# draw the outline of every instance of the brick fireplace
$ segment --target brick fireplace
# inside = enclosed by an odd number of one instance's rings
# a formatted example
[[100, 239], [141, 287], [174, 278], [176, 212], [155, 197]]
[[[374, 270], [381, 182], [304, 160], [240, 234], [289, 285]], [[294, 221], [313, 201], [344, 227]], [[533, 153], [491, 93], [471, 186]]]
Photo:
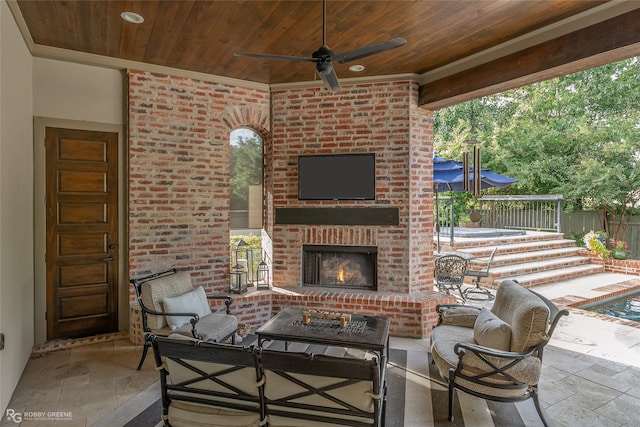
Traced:
[[[397, 335], [422, 336], [428, 334], [435, 320], [433, 309], [443, 296], [432, 292], [433, 276], [433, 242], [432, 113], [417, 107], [418, 84], [402, 81], [347, 87], [339, 93], [306, 89], [273, 92], [272, 97], [272, 144], [270, 148], [270, 202], [267, 228], [273, 244], [273, 276], [276, 287], [297, 294], [281, 305], [320, 306], [387, 314], [393, 317], [392, 329]], [[298, 195], [298, 156], [346, 153], [375, 153], [375, 171], [376, 187], [374, 200], [299, 200]], [[305, 286], [304, 267], [304, 248], [316, 246], [375, 248], [377, 269], [375, 287], [366, 290], [348, 289], [332, 286], [321, 289]], [[274, 309], [279, 306], [275, 298]]]
[[[273, 183], [272, 187], [273, 219], [272, 231], [274, 284], [286, 288], [299, 288], [301, 284], [303, 245], [376, 246], [378, 255], [378, 291], [409, 294], [427, 291], [432, 283], [433, 190], [431, 168], [433, 154], [432, 141], [432, 112], [417, 108], [418, 85], [404, 81], [350, 87], [343, 92], [333, 93], [322, 91], [316, 96], [314, 88], [276, 92], [272, 95], [272, 163]], [[376, 194], [374, 200], [311, 201], [298, 199], [297, 156], [341, 153], [375, 153]], [[325, 209], [321, 218], [307, 215], [308, 210]]]
[[[237, 127], [250, 126], [264, 137], [265, 214], [263, 237], [271, 252], [273, 290], [247, 293], [236, 297], [233, 307], [241, 322], [258, 326], [284, 306], [317, 307], [392, 317], [391, 331], [393, 335], [420, 337], [428, 335], [436, 320], [435, 305], [452, 299], [432, 291], [433, 267], [432, 112], [417, 107], [418, 83], [401, 81], [346, 86], [339, 92], [310, 88], [269, 92], [152, 73], [129, 71], [129, 275], [135, 277], [173, 267], [190, 271], [195, 283], [214, 293], [228, 292], [229, 185], [229, 133]], [[297, 175], [298, 156], [336, 153], [375, 154], [375, 198], [368, 200], [298, 200]], [[375, 283], [343, 290], [338, 286], [303, 286], [303, 248], [313, 246], [375, 249]], [[130, 296], [132, 330], [138, 319], [134, 299]]]

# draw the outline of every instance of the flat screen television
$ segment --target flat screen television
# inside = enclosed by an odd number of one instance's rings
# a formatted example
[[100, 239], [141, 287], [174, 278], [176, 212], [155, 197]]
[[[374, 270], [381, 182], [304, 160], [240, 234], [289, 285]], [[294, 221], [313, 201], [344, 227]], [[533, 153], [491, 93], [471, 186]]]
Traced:
[[371, 153], [361, 154], [309, 155], [302, 155], [298, 157], [298, 199], [303, 200], [375, 200], [375, 154]]

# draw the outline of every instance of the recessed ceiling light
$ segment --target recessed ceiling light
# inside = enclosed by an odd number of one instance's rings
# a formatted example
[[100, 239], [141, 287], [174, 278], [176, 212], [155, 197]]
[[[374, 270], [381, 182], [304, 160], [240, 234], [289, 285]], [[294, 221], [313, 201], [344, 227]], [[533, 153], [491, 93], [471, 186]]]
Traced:
[[134, 12], [122, 12], [121, 14], [121, 18], [126, 21], [135, 24], [139, 24], [143, 22], [144, 22], [144, 18], [141, 15]]
[[349, 70], [353, 72], [360, 72], [364, 70], [366, 68], [362, 65], [353, 65], [349, 67]]

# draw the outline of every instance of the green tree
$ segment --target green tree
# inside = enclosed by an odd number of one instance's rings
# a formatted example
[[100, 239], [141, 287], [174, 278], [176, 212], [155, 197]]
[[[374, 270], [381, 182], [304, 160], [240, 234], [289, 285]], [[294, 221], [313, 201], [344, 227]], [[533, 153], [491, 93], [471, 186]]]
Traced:
[[[640, 158], [640, 59], [636, 57], [626, 60], [475, 100], [436, 112], [434, 119], [435, 146], [438, 154], [459, 160], [465, 147], [461, 144], [464, 139], [476, 139], [481, 141], [483, 166], [519, 180], [506, 191], [516, 194], [564, 194], [567, 209], [594, 209], [601, 218], [604, 230], [613, 238], [622, 238], [629, 220], [639, 202], [640, 179], [638, 169]], [[611, 219], [614, 223], [609, 231], [608, 223]]]
[[258, 185], [262, 184], [262, 146], [260, 138], [257, 136], [248, 137], [239, 136], [231, 141], [230, 164], [231, 162], [230, 177], [230, 206], [231, 210], [244, 210], [248, 209], [248, 189], [249, 185]]

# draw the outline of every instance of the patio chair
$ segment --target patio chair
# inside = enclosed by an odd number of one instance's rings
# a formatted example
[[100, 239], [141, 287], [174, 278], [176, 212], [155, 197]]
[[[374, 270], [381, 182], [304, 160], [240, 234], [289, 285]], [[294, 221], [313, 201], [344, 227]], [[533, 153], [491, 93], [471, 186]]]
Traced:
[[[233, 300], [228, 296], [212, 296], [206, 295], [202, 287], [193, 288], [190, 272], [178, 272], [175, 268], [160, 273], [156, 273], [142, 278], [129, 280], [133, 285], [142, 313], [142, 326], [145, 336], [145, 340], [142, 357], [136, 370], [140, 370], [145, 359], [148, 349], [151, 345], [148, 338], [152, 335], [165, 336], [172, 334], [179, 334], [184, 335], [208, 342], [224, 342], [230, 339], [235, 345], [235, 336], [238, 325], [238, 319], [231, 314], [230, 307]], [[223, 300], [226, 307], [225, 313], [212, 313], [208, 300]]]
[[495, 301], [491, 309], [454, 304], [443, 304], [436, 307], [439, 317], [438, 325], [433, 329], [431, 336], [431, 354], [441, 376], [448, 380], [449, 398], [448, 419], [453, 422], [454, 393], [456, 389], [484, 399], [501, 402], [515, 402], [532, 398], [537, 411], [545, 426], [551, 425], [540, 405], [538, 394], [538, 383], [541, 376], [543, 351], [561, 317], [569, 314], [567, 310], [560, 310], [548, 299], [528, 289], [522, 287], [512, 280], [503, 280], [497, 291]]
[[[476, 262], [482, 262], [486, 261], [487, 263], [486, 269], [482, 270], [467, 270], [466, 275], [475, 277], [472, 281], [474, 287], [465, 289], [463, 293], [465, 299], [478, 300], [493, 300], [494, 296], [488, 289], [480, 285], [482, 278], [488, 278], [492, 262], [497, 251], [498, 247], [496, 246], [493, 250], [489, 258], [477, 258], [471, 261]], [[484, 295], [484, 297], [479, 298], [472, 295], [475, 294]]]
[[468, 263], [466, 259], [460, 256], [452, 254], [440, 257], [435, 260], [435, 276], [436, 286], [439, 291], [449, 294], [453, 290], [457, 290], [462, 300], [465, 301], [465, 297], [461, 289], [466, 271]]

